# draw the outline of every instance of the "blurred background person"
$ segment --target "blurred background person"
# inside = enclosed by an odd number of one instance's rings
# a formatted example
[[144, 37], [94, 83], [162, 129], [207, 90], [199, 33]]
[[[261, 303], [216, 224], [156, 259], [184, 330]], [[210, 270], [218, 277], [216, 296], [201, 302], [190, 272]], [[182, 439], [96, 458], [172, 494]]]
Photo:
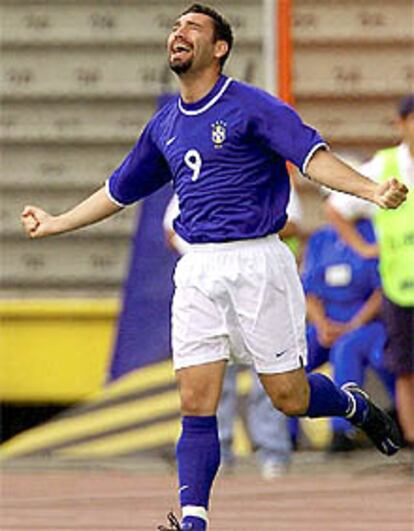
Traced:
[[[308, 371], [311, 371], [330, 361], [335, 382], [340, 386], [349, 381], [353, 381], [363, 386], [367, 367], [372, 367], [380, 377], [392, 403], [394, 396], [394, 380], [391, 374], [384, 368], [383, 351], [386, 338], [385, 328], [380, 318], [382, 292], [377, 258], [364, 258], [343, 240], [334, 226], [326, 225], [314, 233], [310, 238], [304, 255], [302, 279], [306, 296], [307, 314]], [[355, 430], [346, 419], [334, 417], [331, 422], [333, 435], [330, 451], [346, 451], [356, 447], [354, 436]], [[365, 218], [359, 218], [356, 222], [356, 229], [360, 237], [368, 244], [374, 244], [375, 236], [371, 221]]]
[[290, 172], [292, 186], [287, 211], [288, 218], [284, 227], [278, 233], [280, 237], [288, 246], [294, 255], [299, 266], [302, 255], [306, 241], [312, 232], [306, 227], [302, 205], [302, 201], [300, 193], [297, 188], [297, 178], [295, 173]]
[[[285, 415], [273, 407], [271, 401], [264, 391], [259, 379], [254, 370], [250, 370], [251, 388], [246, 401], [246, 417], [248, 433], [263, 479], [271, 480], [286, 474], [290, 463], [292, 450], [287, 419]], [[232, 472], [236, 459], [234, 453], [234, 425], [239, 409], [240, 402], [237, 389], [237, 375], [241, 367], [239, 364], [230, 364], [227, 368], [223, 384], [223, 390], [218, 409], [218, 419], [219, 435], [223, 467], [226, 472]]]
[[[363, 165], [361, 172], [382, 183], [393, 174], [410, 189], [408, 199], [401, 209], [394, 211], [385, 211], [374, 208], [365, 201], [339, 193], [332, 194], [327, 205], [327, 216], [342, 236], [361, 256], [370, 257], [379, 255], [380, 269], [384, 293], [383, 304], [383, 315], [388, 335], [388, 339], [385, 349], [385, 360], [387, 367], [396, 375], [396, 405], [399, 419], [407, 445], [413, 446], [414, 442], [414, 221], [414, 92], [405, 96], [399, 103], [397, 125], [401, 139], [400, 143], [396, 146], [378, 151], [370, 161]], [[373, 216], [378, 238], [378, 247], [375, 243], [363, 241], [358, 231], [356, 221], [361, 214]]]

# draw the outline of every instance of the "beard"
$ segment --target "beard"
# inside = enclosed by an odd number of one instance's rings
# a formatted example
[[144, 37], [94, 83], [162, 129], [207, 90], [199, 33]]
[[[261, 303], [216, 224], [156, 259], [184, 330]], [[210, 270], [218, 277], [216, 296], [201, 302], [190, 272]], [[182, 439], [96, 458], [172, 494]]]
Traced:
[[169, 62], [169, 66], [172, 71], [179, 76], [184, 74], [189, 71], [193, 63], [192, 57], [187, 60], [182, 62], [178, 62], [171, 61]]

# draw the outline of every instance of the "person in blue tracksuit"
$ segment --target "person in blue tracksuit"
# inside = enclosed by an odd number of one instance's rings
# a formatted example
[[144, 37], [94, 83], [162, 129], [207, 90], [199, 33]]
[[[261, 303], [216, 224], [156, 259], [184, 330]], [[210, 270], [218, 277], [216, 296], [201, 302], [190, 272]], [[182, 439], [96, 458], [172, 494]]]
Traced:
[[[363, 384], [367, 367], [371, 367], [378, 373], [392, 400], [394, 395], [394, 383], [393, 378], [383, 365], [383, 350], [386, 339], [386, 332], [379, 315], [381, 306], [382, 293], [377, 258], [368, 259], [361, 256], [343, 241], [334, 227], [327, 224], [312, 235], [309, 240], [304, 259], [302, 279], [307, 303], [307, 324], [306, 335], [308, 347], [308, 360], [307, 371], [311, 371], [329, 360], [332, 365], [335, 382], [340, 386], [348, 381], [355, 381], [359, 386]], [[352, 437], [353, 427], [345, 418], [333, 417], [332, 421], [333, 437], [331, 450], [344, 450], [353, 448]], [[375, 243], [375, 235], [372, 224], [368, 219], [361, 218], [357, 222], [357, 230], [367, 243]]]

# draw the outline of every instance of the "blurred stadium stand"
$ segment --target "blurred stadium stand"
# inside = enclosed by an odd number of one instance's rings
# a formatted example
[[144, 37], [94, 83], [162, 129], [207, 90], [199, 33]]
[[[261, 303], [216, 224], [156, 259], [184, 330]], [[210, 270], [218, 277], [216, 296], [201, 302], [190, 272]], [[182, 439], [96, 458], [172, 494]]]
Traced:
[[[107, 371], [117, 313], [116, 306], [126, 274], [131, 241], [140, 211], [140, 205], [90, 229], [49, 241], [29, 242], [22, 234], [18, 219], [23, 205], [35, 203], [56, 214], [75, 204], [98, 188], [123, 158], [156, 108], [158, 95], [177, 89], [165, 61], [165, 35], [178, 14], [189, 2], [151, 2], [124, 0], [115, 4], [110, 1], [14, 1], [0, 0], [2, 56], [0, 90], [2, 105], [0, 128], [2, 170], [0, 182], [1, 203], [0, 208], [2, 255], [0, 295], [4, 302], [1, 311], [3, 334], [0, 340], [2, 374], [0, 397], [4, 405], [3, 420], [13, 417], [16, 425], [2, 431], [4, 438], [24, 427], [21, 422], [27, 415], [9, 415], [15, 404], [34, 404], [43, 420], [46, 400], [52, 414], [55, 406], [83, 400], [102, 387]], [[231, 74], [259, 85], [263, 76], [261, 61], [261, 10], [256, 8], [256, 2], [242, 0], [225, 4], [235, 28], [242, 35], [237, 52], [238, 57], [230, 67]], [[85, 299], [93, 300], [95, 307], [88, 319], [84, 311]], [[85, 378], [76, 378], [76, 372], [85, 375], [84, 361], [92, 356], [96, 363], [89, 365]], [[40, 301], [42, 308], [40, 314], [30, 304], [31, 300]], [[89, 328], [89, 337], [83, 337], [83, 320]], [[37, 369], [40, 365], [45, 367], [41, 379]], [[70, 389], [69, 375], [77, 379]]]
[[334, 147], [357, 151], [361, 156], [369, 156], [380, 147], [393, 144], [396, 139], [393, 123], [395, 104], [403, 95], [411, 91], [414, 81], [413, 36], [413, 7], [411, 2], [404, 0], [365, 1], [347, 0], [343, 1], [323, 0], [316, 3], [309, 0], [298, 0], [293, 3], [294, 16], [294, 91], [298, 110], [306, 120], [318, 127]]
[[[56, 213], [76, 203], [101, 185], [134, 143], [143, 125], [154, 112], [157, 98], [163, 92], [175, 90], [175, 84], [165, 64], [165, 38], [174, 18], [189, 2], [180, 1], [108, 0], [0, 0], [1, 39], [2, 53], [0, 87], [1, 106], [0, 125], [1, 165], [0, 188], [0, 231], [2, 244], [0, 297], [6, 302], [50, 298], [50, 312], [54, 311], [56, 298], [80, 299], [91, 298], [106, 305], [119, 297], [126, 270], [130, 242], [140, 207], [131, 208], [107, 222], [69, 236], [33, 243], [23, 238], [18, 221], [23, 204], [34, 202]], [[293, 4], [294, 68], [294, 92], [296, 105], [304, 119], [320, 129], [334, 148], [366, 157], [379, 147], [392, 144], [396, 139], [392, 118], [395, 102], [412, 88], [414, 80], [412, 16], [412, 4], [406, 0], [363, 1], [349, 0], [296, 0]], [[260, 86], [264, 85], [262, 46], [263, 20], [259, 2], [252, 0], [210, 1], [224, 12], [234, 25], [237, 43], [227, 70], [228, 74]], [[15, 371], [27, 371], [24, 348], [14, 353], [13, 335], [17, 323], [2, 312], [2, 326], [10, 328], [1, 343], [1, 368], [13, 369], [3, 361], [7, 357], [16, 356]], [[305, 182], [301, 187], [307, 226], [317, 227], [322, 221], [319, 194]], [[110, 334], [116, 319], [115, 310], [105, 321], [106, 333], [100, 334], [102, 359], [107, 360], [111, 346]], [[97, 391], [106, 376], [102, 362], [94, 379]], [[67, 326], [60, 339], [62, 346], [72, 334]], [[85, 385], [75, 398], [80, 399], [91, 390]], [[81, 358], [85, 344], [77, 344]], [[0, 401], [6, 398], [0, 389]]]
[[[186, 2], [141, 2], [123, 0], [115, 6], [110, 2], [82, 1], [37, 2], [21, 0], [10, 2], [1, 0], [2, 25], [1, 136], [2, 162], [0, 218], [4, 252], [1, 295], [8, 297], [54, 294], [58, 285], [59, 295], [117, 296], [122, 281], [134, 216], [133, 208], [107, 223], [68, 238], [42, 243], [29, 251], [16, 223], [22, 204], [32, 201], [58, 212], [77, 202], [100, 185], [121, 160], [154, 110], [156, 97], [165, 90], [174, 90], [174, 82], [165, 65], [165, 37], [172, 20]], [[410, 1], [402, 0], [368, 2], [323, 0], [316, 4], [308, 0], [297, 0], [294, 4], [294, 92], [297, 108], [306, 120], [318, 127], [335, 148], [357, 151], [362, 156], [370, 155], [379, 146], [392, 144], [395, 138], [392, 120], [395, 100], [409, 90], [414, 80], [412, 17]], [[255, 1], [241, 0], [225, 3], [225, 9], [234, 24], [238, 43], [228, 73], [263, 87], [262, 42], [262, 14]], [[70, 256], [76, 257], [77, 269], [72, 268]]]
[[[2, 77], [1, 86], [2, 110], [0, 135], [2, 148], [1, 214], [4, 256], [0, 294], [5, 297], [54, 296], [118, 296], [124, 275], [130, 237], [134, 227], [134, 208], [130, 209], [106, 223], [84, 232], [31, 247], [24, 243], [17, 220], [24, 202], [35, 202], [56, 213], [76, 203], [99, 186], [120, 162], [136, 139], [142, 127], [154, 112], [158, 94], [176, 88], [165, 62], [165, 37], [175, 16], [188, 3], [181, 1], [148, 3], [125, 0], [118, 3], [89, 1], [36, 2], [20, 0], [9, 2], [2, 0], [0, 4], [2, 25]], [[233, 22], [240, 35], [236, 61], [229, 67], [232, 75], [260, 84], [263, 77], [261, 59], [261, 12], [252, 1], [226, 2], [227, 12], [234, 13]]]

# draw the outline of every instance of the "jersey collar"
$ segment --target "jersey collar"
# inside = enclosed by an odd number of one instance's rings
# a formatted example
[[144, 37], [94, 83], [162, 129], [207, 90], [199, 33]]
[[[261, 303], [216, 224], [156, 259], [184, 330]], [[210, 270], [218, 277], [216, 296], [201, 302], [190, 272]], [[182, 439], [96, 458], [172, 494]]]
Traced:
[[214, 105], [224, 93], [233, 79], [226, 76], [221, 75], [216, 83], [210, 92], [205, 96], [201, 99], [195, 102], [191, 103], [185, 103], [180, 96], [178, 103], [179, 110], [186, 115], [192, 116], [200, 114], [204, 112]]

